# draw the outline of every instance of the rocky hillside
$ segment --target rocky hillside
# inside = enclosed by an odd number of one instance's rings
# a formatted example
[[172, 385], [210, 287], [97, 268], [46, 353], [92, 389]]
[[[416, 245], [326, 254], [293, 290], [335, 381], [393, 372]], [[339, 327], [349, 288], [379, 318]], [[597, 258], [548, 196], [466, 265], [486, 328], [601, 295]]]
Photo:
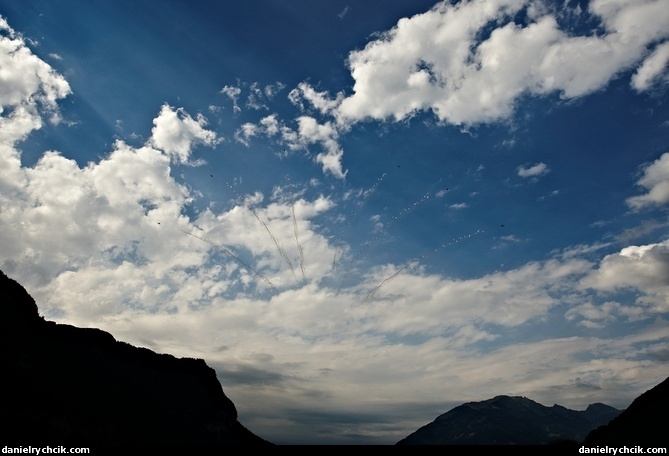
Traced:
[[76, 445], [212, 445], [227, 444], [250, 445], [270, 445], [238, 422], [235, 404], [225, 395], [213, 369], [200, 359], [180, 359], [117, 341], [108, 333], [97, 329], [84, 329], [47, 321], [39, 316], [36, 303], [23, 287], [0, 271], [0, 360], [2, 367], [0, 378], [0, 420], [3, 424], [3, 445]]

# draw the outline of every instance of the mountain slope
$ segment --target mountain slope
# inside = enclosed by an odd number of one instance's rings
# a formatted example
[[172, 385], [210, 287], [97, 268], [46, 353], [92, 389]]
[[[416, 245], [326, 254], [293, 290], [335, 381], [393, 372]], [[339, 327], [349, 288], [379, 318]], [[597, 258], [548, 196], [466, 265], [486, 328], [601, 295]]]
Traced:
[[200, 359], [177, 358], [116, 341], [109, 333], [96, 329], [85, 329], [46, 321], [39, 316], [36, 303], [23, 287], [0, 271], [0, 361], [3, 365], [0, 380], [0, 420], [3, 424], [4, 444], [11, 445], [71, 444], [79, 446], [92, 445], [162, 445], [166, 444], [199, 445], [235, 444], [264, 445], [269, 443], [255, 435], [239, 423], [235, 406], [224, 393], [213, 369]]
[[669, 377], [656, 386], [637, 397], [628, 408], [610, 422], [594, 430], [587, 436], [584, 444], [588, 446], [608, 445], [613, 446], [625, 446], [632, 447], [636, 445], [666, 447], [669, 440], [667, 429], [667, 423], [669, 423]]
[[485, 401], [463, 404], [440, 416], [433, 422], [419, 429], [398, 443], [398, 445], [537, 445], [566, 440], [579, 441], [586, 437], [588, 432], [598, 426], [607, 422], [621, 412], [603, 404], [591, 404], [586, 411], [581, 412], [568, 409], [559, 405], [548, 407], [544, 406], [524, 397], [498, 396]]

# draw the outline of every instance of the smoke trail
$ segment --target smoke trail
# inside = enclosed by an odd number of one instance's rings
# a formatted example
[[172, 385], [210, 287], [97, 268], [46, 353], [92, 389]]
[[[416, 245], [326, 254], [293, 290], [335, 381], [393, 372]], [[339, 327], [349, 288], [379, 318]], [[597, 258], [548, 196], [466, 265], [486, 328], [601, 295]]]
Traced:
[[264, 227], [270, 237], [274, 243], [280, 255], [285, 261], [289, 266], [293, 276], [296, 278], [294, 267], [287, 254], [277, 239], [271, 231], [268, 226], [264, 221], [250, 205], [250, 204], [245, 203], [243, 198], [228, 182], [227, 184], [228, 188], [237, 196], [239, 203], [244, 205], [255, 217]]
[[357, 263], [358, 259], [371, 247], [373, 241], [367, 241], [362, 249], [358, 250], [353, 256], [349, 262], [346, 268], [343, 276], [338, 288], [339, 291], [343, 286], [351, 272], [355, 263]]
[[[419, 259], [423, 260], [427, 259], [441, 250], [457, 243], [464, 239], [468, 239], [485, 231], [479, 229], [473, 233], [466, 235], [461, 236], [457, 239], [453, 238], [451, 242], [441, 244], [441, 245], [433, 249], [431, 253], [422, 255]], [[386, 278], [377, 286], [368, 293], [365, 298], [364, 302], [368, 301], [374, 294], [386, 284], [397, 276], [406, 269], [411, 267], [415, 264], [419, 263], [419, 260], [415, 260], [400, 269], [390, 276]]]
[[248, 264], [223, 245], [219, 244], [204, 237], [188, 231], [182, 229], [178, 227], [175, 227], [180, 231], [193, 237], [203, 241], [215, 247], [220, 249], [229, 256], [236, 260], [240, 264], [250, 272], [251, 272], [263, 280], [272, 287], [275, 291], [279, 291], [276, 287], [270, 280]]
[[[362, 249], [360, 249], [353, 255], [346, 268], [342, 279], [338, 288], [340, 290], [349, 276], [354, 266], [360, 258], [366, 254], [369, 249], [373, 246], [378, 239], [378, 236], [374, 236], [373, 238], [365, 243]], [[412, 205], [406, 207], [396, 215], [392, 217], [390, 221], [384, 227], [386, 231], [392, 226], [401, 218], [414, 211], [419, 206], [429, 200], [430, 196], [429, 192], [426, 192], [420, 199], [415, 201]]]
[[368, 301], [376, 292], [388, 282], [397, 276], [406, 269], [419, 262], [415, 260], [401, 268], [393, 274], [382, 281], [378, 286], [373, 289], [368, 293], [363, 301], [364, 302]]
[[305, 275], [304, 262], [304, 253], [303, 248], [299, 241], [298, 232], [298, 228], [295, 211], [295, 205], [293, 204], [291, 209], [292, 211], [293, 225], [294, 235], [294, 239], [297, 246], [299, 257], [300, 267], [303, 279], [306, 279]]
[[[369, 189], [365, 192], [362, 200], [358, 202], [357, 209], [354, 211], [349, 219], [346, 230], [343, 235], [349, 234], [348, 233], [352, 227], [352, 223], [357, 217], [366, 203], [369, 198], [376, 190], [376, 189], [384, 179], [388, 173], [384, 172]], [[335, 251], [333, 257], [333, 265], [332, 267], [333, 273], [336, 269], [337, 256], [339, 253], [339, 242], [335, 240]], [[341, 238], [342, 234], [338, 237]]]
[[290, 268], [292, 273], [294, 277], [296, 277], [293, 265], [284, 249], [281, 246], [276, 238], [270, 230], [266, 223], [262, 219], [253, 209], [249, 207], [249, 209], [252, 213], [265, 228], [270, 237], [273, 241], [278, 250], [280, 255], [286, 262]]

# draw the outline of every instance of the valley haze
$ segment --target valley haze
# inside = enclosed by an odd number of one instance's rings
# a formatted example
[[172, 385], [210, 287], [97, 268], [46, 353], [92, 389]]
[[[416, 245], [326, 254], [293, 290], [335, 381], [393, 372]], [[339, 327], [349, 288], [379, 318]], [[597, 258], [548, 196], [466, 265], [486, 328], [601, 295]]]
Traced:
[[45, 318], [62, 324], [105, 330], [116, 339], [160, 353], [205, 360], [238, 408], [240, 423], [275, 444], [393, 444], [455, 406], [504, 394], [579, 410], [598, 402], [620, 409], [667, 377], [669, 354], [669, 5], [666, 0], [491, 0], [435, 1], [419, 0], [356, 1], [258, 0], [243, 2], [0, 0], [0, 269], [27, 288]]

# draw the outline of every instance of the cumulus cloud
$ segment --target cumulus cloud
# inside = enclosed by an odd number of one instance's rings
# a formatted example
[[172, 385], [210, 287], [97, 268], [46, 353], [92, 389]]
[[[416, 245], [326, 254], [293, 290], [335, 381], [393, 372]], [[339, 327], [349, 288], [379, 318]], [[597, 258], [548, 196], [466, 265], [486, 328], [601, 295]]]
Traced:
[[[193, 199], [191, 192], [172, 177], [172, 167], [184, 162], [197, 142], [211, 143], [214, 139], [199, 123], [182, 110], [164, 106], [155, 120], [154, 134], [144, 146], [136, 148], [117, 140], [108, 155], [97, 163], [92, 162], [83, 167], [57, 151], [47, 151], [32, 168], [16, 165], [14, 175], [5, 177], [13, 186], [13, 193], [0, 195], [0, 225], [15, 228], [0, 230], [0, 263], [3, 270], [12, 273], [34, 289], [49, 314], [64, 316], [73, 323], [104, 327], [120, 315], [135, 312], [184, 312], [190, 307], [210, 302], [216, 296], [237, 295], [240, 291], [263, 293], [265, 280], [278, 287], [293, 287], [304, 281], [319, 280], [329, 274], [330, 262], [320, 260], [332, 257], [333, 251], [326, 239], [316, 232], [310, 220], [333, 207], [332, 201], [324, 196], [311, 200], [283, 197], [275, 202], [265, 203], [263, 194], [249, 195], [227, 210], [215, 213], [208, 209], [192, 219], [182, 214]], [[0, 159], [15, 156], [19, 153], [8, 146], [0, 150]]]
[[661, 157], [651, 164], [646, 167], [641, 178], [637, 182], [638, 185], [648, 190], [646, 194], [632, 197], [627, 199], [628, 206], [634, 210], [639, 210], [651, 206], [656, 206], [666, 204], [669, 200], [669, 153], [664, 153]]
[[201, 114], [194, 119], [181, 108], [175, 109], [165, 103], [158, 116], [153, 121], [152, 135], [150, 141], [151, 145], [163, 151], [180, 163], [188, 163], [190, 153], [194, 145], [199, 144], [213, 146], [218, 143], [216, 133], [206, 129], [207, 121]]
[[[343, 99], [337, 109], [338, 120], [345, 123], [369, 119], [383, 120], [387, 119], [402, 120], [420, 111], [431, 110], [441, 122], [459, 125], [469, 125], [503, 120], [513, 113], [515, 101], [523, 94], [543, 95], [556, 92], [565, 98], [579, 97], [600, 89], [619, 73], [631, 68], [645, 56], [647, 49], [669, 37], [669, 12], [662, 0], [605, 2], [596, 0], [589, 3], [587, 14], [601, 21], [604, 33], [580, 36], [560, 28], [556, 14], [541, 2], [508, 0], [473, 0], [455, 3], [441, 2], [425, 13], [402, 19], [390, 30], [364, 48], [349, 55], [349, 67], [354, 81], [353, 94]], [[654, 75], [665, 51], [663, 47], [657, 50], [657, 57], [651, 57], [641, 75]], [[513, 23], [513, 17], [526, 8], [528, 23]], [[639, 83], [649, 79], [645, 76], [638, 76]], [[488, 34], [483, 32], [490, 26], [493, 30]]]
[[631, 246], [623, 248], [619, 253], [608, 255], [602, 260], [600, 267], [581, 281], [584, 286], [605, 291], [610, 291], [627, 287], [632, 287], [645, 290], [651, 290], [657, 288], [661, 289], [669, 286], [669, 240], [661, 243], [638, 246]]
[[584, 288], [588, 288], [607, 293], [611, 293], [627, 289], [634, 291], [639, 295], [632, 306], [637, 308], [631, 311], [637, 315], [649, 316], [669, 311], [669, 240], [660, 243], [625, 247], [620, 252], [605, 256], [597, 268], [590, 272], [580, 280], [580, 285]]
[[46, 63], [33, 54], [27, 46], [23, 38], [12, 29], [4, 18], [0, 17], [0, 66], [3, 70], [0, 75], [0, 128], [2, 132], [0, 140], [4, 144], [11, 144], [26, 137], [32, 131], [41, 128], [43, 115], [52, 122], [58, 122], [60, 118], [56, 101], [65, 97], [71, 93], [69, 85], [65, 79], [57, 73]]

